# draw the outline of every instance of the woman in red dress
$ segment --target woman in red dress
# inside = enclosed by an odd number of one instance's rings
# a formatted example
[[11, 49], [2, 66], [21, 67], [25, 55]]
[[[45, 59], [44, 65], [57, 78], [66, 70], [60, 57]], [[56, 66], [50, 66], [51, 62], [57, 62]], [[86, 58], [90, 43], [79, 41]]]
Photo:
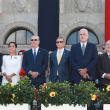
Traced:
[[[19, 75], [22, 76], [21, 78], [20, 76], [20, 79], [25, 76], [26, 74], [23, 68], [24, 67], [21, 67], [21, 71], [20, 71]], [[18, 55], [22, 56], [22, 61], [23, 59], [23, 55], [25, 51], [26, 50], [20, 50], [18, 53]]]

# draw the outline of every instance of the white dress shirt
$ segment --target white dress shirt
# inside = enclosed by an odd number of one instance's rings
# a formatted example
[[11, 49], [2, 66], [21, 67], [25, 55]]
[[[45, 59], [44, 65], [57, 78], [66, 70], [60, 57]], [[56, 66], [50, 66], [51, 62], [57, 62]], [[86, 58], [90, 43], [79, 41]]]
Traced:
[[38, 52], [39, 47], [35, 48], [37, 49], [32, 48], [33, 56], [34, 54], [34, 49], [36, 52], [36, 57]]
[[60, 50], [58, 49], [57, 50], [57, 59], [58, 61], [58, 56], [60, 51], [61, 51], [61, 58], [64, 52], [64, 48]]
[[[86, 48], [87, 43], [88, 42], [84, 43], [85, 48]], [[80, 42], [81, 46], [82, 49], [83, 43], [81, 42]]]
[[[102, 78], [106, 78], [104, 77], [106, 74], [105, 72], [102, 76]], [[110, 54], [108, 53], [107, 52], [108, 58]]]

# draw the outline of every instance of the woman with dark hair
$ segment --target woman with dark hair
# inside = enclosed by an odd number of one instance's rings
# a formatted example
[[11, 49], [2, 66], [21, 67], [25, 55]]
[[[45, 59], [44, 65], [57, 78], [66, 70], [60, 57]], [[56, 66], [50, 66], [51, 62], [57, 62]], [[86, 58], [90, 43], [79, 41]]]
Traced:
[[[26, 74], [23, 68], [24, 67], [21, 67], [21, 71], [20, 71], [19, 75], [22, 76], [21, 78], [20, 76], [20, 79], [25, 76]], [[25, 51], [26, 50], [21, 50], [18, 52], [18, 56], [19, 54], [22, 58], [23, 61], [23, 55]]]
[[9, 83], [10, 82], [14, 84], [14, 85], [18, 82], [19, 74], [19, 73], [21, 69], [22, 60], [21, 56], [16, 55], [17, 45], [15, 42], [10, 42], [8, 45], [9, 50], [10, 54], [8, 55], [3, 56], [2, 71], [3, 77], [2, 81], [2, 85], [6, 84], [4, 83]]

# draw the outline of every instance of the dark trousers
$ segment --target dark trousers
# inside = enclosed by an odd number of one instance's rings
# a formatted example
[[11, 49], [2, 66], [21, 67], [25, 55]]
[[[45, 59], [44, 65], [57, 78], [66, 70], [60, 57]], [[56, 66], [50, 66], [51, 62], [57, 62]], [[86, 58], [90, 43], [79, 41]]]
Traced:
[[[39, 89], [39, 86], [45, 84], [42, 82], [35, 82], [30, 85], [34, 85], [36, 89]], [[38, 110], [41, 110], [41, 107], [38, 107], [38, 103], [37, 101], [37, 106]], [[33, 109], [33, 101], [31, 104], [31, 110]]]
[[[87, 110], [95, 110], [94, 101], [92, 105], [92, 102], [89, 107], [87, 105]], [[73, 82], [72, 80], [72, 85], [75, 84], [77, 84], [77, 86], [80, 82], [80, 80], [74, 80]]]
[[[59, 81], [59, 77], [60, 76], [56, 76], [55, 82]], [[59, 82], [59, 83], [60, 83], [61, 82]]]
[[0, 76], [0, 86], [2, 82], [2, 76]]

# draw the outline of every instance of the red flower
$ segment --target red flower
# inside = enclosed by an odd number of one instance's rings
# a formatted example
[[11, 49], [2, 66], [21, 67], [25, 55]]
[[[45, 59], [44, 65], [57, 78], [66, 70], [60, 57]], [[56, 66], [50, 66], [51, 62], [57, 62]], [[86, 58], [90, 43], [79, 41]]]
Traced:
[[[24, 67], [21, 67], [21, 71], [20, 71], [19, 75], [25, 77], [26, 74], [23, 68]], [[22, 79], [21, 76], [20, 79]]]
[[[36, 97], [33, 99], [37, 100], [38, 98], [37, 94], [38, 95], [36, 92]], [[39, 91], [35, 88], [34, 87], [34, 92], [37, 91]]]
[[97, 100], [99, 96], [100, 98], [100, 95], [97, 95], [96, 98]]

